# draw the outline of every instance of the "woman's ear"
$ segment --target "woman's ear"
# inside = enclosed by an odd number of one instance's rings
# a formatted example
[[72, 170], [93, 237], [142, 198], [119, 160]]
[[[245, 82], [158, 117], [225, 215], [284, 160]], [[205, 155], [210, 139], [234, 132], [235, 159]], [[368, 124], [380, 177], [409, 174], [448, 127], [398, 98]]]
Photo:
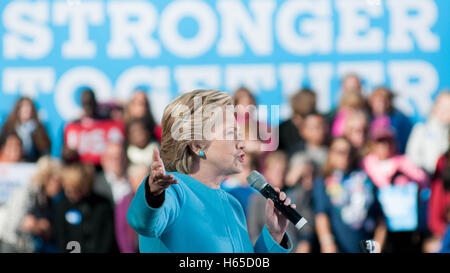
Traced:
[[189, 147], [192, 152], [198, 156], [200, 156], [200, 151], [204, 150], [203, 149], [203, 146], [201, 144], [194, 142], [193, 142], [189, 144]]
[[207, 145], [204, 143], [194, 142], [189, 144], [189, 147], [192, 152], [198, 156], [204, 158], [206, 158], [206, 151], [205, 151], [209, 145]]

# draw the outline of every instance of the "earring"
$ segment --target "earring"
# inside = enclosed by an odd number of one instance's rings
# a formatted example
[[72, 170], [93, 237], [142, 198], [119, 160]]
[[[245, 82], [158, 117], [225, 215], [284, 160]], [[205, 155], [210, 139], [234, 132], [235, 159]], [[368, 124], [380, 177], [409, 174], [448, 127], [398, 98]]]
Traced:
[[205, 154], [202, 149], [201, 151], [200, 149], [199, 154], [200, 157], [205, 157]]

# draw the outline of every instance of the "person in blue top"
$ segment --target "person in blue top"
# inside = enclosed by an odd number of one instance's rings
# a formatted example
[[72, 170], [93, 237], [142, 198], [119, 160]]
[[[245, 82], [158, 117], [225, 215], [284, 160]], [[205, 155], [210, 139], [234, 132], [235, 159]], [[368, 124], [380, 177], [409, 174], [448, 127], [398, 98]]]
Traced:
[[372, 121], [372, 125], [375, 122], [379, 122], [380, 119], [387, 119], [394, 132], [396, 136], [397, 152], [401, 154], [405, 153], [406, 147], [413, 125], [410, 119], [406, 115], [396, 108], [395, 108], [393, 103], [394, 97], [394, 93], [386, 87], [378, 87], [371, 93], [368, 99], [368, 104]]
[[[127, 220], [130, 225], [140, 236], [139, 246], [141, 252], [158, 252], [160, 247], [160, 252], [233, 253], [266, 252], [289, 253], [292, 247], [290, 239], [286, 232], [288, 221], [275, 207], [271, 200], [267, 200], [265, 214], [266, 222], [257, 241], [253, 247], [249, 237], [244, 212], [239, 202], [230, 194], [219, 187], [227, 176], [238, 173], [242, 170], [244, 142], [240, 134], [235, 119], [231, 96], [224, 92], [213, 90], [195, 90], [178, 97], [165, 108], [162, 120], [162, 131], [161, 156], [155, 148], [150, 174], [144, 180], [132, 201], [127, 214]], [[284, 192], [276, 189], [285, 205], [295, 208]], [[159, 238], [157, 241], [150, 238]]]
[[347, 253], [353, 253], [360, 252], [359, 245], [360, 241], [373, 239], [377, 242], [380, 250], [385, 239], [386, 228], [380, 206], [376, 197], [376, 188], [363, 171], [357, 168], [356, 152], [347, 138], [343, 137], [339, 137], [334, 139], [331, 144], [327, 160], [323, 167], [322, 174], [324, 179], [319, 179], [314, 183], [313, 192], [314, 208], [316, 215], [316, 230], [320, 245], [321, 252], [332, 253], [336, 252]]

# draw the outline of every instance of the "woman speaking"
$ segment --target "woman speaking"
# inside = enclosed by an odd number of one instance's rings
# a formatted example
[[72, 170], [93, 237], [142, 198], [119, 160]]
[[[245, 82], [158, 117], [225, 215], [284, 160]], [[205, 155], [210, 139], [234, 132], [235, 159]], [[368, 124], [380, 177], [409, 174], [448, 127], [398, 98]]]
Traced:
[[[140, 252], [155, 252], [154, 245], [144, 237], [160, 238], [170, 252], [234, 253], [263, 252], [279, 252], [286, 253], [291, 250], [291, 243], [286, 231], [288, 220], [275, 208], [272, 200], [267, 200], [265, 212], [265, 224], [257, 241], [253, 247], [249, 237], [244, 212], [239, 202], [232, 196], [220, 188], [220, 184], [227, 176], [241, 172], [244, 158], [244, 141], [240, 139], [233, 111], [225, 110], [233, 107], [232, 97], [226, 93], [214, 90], [196, 90], [180, 96], [175, 99], [165, 108], [162, 120], [162, 132], [161, 157], [155, 148], [150, 173], [144, 180], [131, 203], [127, 216], [128, 223], [140, 236]], [[295, 208], [285, 193], [276, 189], [285, 205]]]

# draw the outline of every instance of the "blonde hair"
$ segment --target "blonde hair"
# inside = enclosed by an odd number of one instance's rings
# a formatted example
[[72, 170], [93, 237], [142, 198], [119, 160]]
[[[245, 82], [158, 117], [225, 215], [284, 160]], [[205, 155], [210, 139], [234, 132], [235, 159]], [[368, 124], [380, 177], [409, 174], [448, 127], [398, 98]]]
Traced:
[[62, 168], [63, 168], [62, 164], [58, 160], [53, 158], [50, 156], [43, 156], [37, 161], [36, 166], [37, 170], [36, 171], [32, 178], [32, 182], [38, 187], [45, 187], [46, 183], [50, 180], [50, 178], [55, 176], [61, 178], [62, 176]]
[[344, 133], [346, 134], [348, 133], [350, 129], [350, 125], [352, 125], [353, 124], [355, 120], [364, 120], [365, 124], [365, 130], [367, 130], [369, 125], [369, 118], [366, 112], [362, 110], [357, 110], [353, 112], [347, 117], [347, 118], [344, 123]]
[[74, 186], [77, 188], [82, 188], [84, 192], [89, 192], [92, 188], [94, 177], [95, 172], [95, 168], [91, 165], [85, 164], [74, 163], [63, 168], [64, 175], [62, 181], [63, 187], [70, 185]]
[[357, 93], [352, 92], [350, 93], [345, 93], [343, 94], [339, 104], [339, 108], [348, 107], [346, 108], [359, 109], [364, 109], [366, 105], [365, 103], [366, 103], [362, 95]]
[[[203, 137], [198, 135], [198, 132], [203, 132], [203, 128], [197, 128], [198, 124], [194, 124], [195, 116], [200, 115], [202, 116], [201, 125], [203, 127], [212, 120], [210, 116], [201, 115], [204, 107], [223, 107], [229, 105], [233, 105], [233, 99], [230, 94], [216, 90], [203, 90], [199, 89], [182, 95], [176, 98], [165, 108], [162, 119], [162, 130], [161, 157], [167, 171], [174, 171], [187, 174], [192, 172], [192, 168], [195, 161], [199, 157], [191, 151], [189, 145], [194, 144], [204, 145], [203, 141], [198, 141], [199, 139], [203, 140]], [[175, 128], [190, 128], [190, 130], [184, 131], [177, 130], [177, 139], [174, 139], [172, 133]], [[183, 109], [188, 109], [189, 117], [178, 117], [176, 113], [181, 113]], [[193, 103], [197, 99], [201, 99], [201, 104]]]

